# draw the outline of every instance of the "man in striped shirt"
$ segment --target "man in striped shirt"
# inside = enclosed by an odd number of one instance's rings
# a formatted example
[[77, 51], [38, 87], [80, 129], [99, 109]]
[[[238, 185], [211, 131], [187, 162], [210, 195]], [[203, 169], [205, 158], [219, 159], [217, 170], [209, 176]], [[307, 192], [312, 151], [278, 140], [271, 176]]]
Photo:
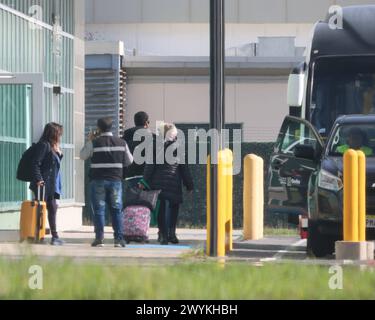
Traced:
[[113, 123], [112, 118], [103, 118], [98, 120], [98, 128], [99, 134], [90, 133], [86, 144], [79, 155], [82, 160], [86, 160], [91, 159], [91, 163], [89, 175], [90, 179], [90, 202], [94, 217], [95, 233], [95, 239], [91, 246], [96, 247], [103, 247], [106, 203], [110, 210], [112, 218], [112, 224], [114, 232], [114, 243], [115, 247], [125, 247], [125, 242], [123, 238], [123, 219], [122, 208], [123, 210], [122, 191], [123, 180], [125, 177], [125, 168], [132, 164], [133, 158], [125, 141], [118, 137], [114, 137], [111, 131]]

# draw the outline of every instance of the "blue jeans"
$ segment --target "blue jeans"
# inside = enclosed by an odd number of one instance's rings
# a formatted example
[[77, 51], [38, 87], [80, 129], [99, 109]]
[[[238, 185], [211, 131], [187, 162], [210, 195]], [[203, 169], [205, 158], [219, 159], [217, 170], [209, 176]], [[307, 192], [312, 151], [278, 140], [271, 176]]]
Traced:
[[117, 240], [123, 240], [123, 215], [122, 211], [123, 207], [122, 194], [122, 181], [93, 180], [90, 185], [90, 190], [91, 206], [94, 217], [94, 222], [96, 239], [102, 240], [104, 237], [105, 215], [106, 204], [108, 205], [111, 214], [114, 233], [114, 238]]

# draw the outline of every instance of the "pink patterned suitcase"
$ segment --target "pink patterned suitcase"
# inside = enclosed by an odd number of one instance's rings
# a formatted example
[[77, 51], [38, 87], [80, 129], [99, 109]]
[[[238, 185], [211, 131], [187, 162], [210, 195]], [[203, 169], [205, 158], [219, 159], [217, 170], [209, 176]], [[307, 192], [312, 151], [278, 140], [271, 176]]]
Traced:
[[147, 235], [150, 225], [151, 214], [150, 210], [146, 207], [140, 206], [129, 206], [124, 209], [124, 238], [127, 243], [130, 243], [131, 241], [144, 243], [148, 241], [148, 235]]

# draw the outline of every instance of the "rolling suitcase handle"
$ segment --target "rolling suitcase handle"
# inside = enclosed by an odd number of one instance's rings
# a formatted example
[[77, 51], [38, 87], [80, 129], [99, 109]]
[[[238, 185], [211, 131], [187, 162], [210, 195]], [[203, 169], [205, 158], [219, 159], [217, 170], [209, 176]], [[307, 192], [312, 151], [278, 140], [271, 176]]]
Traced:
[[[44, 185], [42, 186], [44, 187], [38, 186], [37, 193], [37, 201], [45, 201], [45, 189], [46, 189]], [[43, 196], [42, 200], [40, 197], [41, 193], [41, 189], [43, 188]]]
[[[37, 193], [37, 200], [38, 204], [37, 215], [37, 219], [38, 223], [36, 225], [36, 235], [35, 237], [36, 241], [40, 241], [40, 231], [43, 227], [43, 221], [42, 206], [41, 202], [43, 201], [44, 203], [45, 199], [45, 186], [41, 187], [42, 186], [38, 186]], [[43, 198], [41, 199], [40, 197], [41, 193], [41, 189], [43, 189], [42, 196], [43, 194]]]

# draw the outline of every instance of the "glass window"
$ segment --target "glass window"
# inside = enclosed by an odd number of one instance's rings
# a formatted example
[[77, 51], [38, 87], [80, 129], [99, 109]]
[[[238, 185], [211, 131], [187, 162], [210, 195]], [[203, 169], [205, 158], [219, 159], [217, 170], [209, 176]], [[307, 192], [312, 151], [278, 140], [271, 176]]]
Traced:
[[335, 121], [340, 115], [349, 114], [371, 114], [375, 113], [375, 61], [373, 57], [345, 58], [339, 58], [323, 58], [318, 60], [315, 65], [313, 86], [311, 104], [311, 122], [316, 128], [318, 132], [324, 135], [328, 135]]
[[26, 184], [17, 180], [16, 175], [18, 163], [23, 153], [30, 144], [30, 118], [32, 87], [28, 85], [1, 84], [0, 87], [0, 174], [0, 209], [7, 208], [11, 206], [20, 204], [23, 200], [27, 199], [27, 188]]
[[296, 120], [292, 120], [288, 119], [283, 125], [280, 136], [281, 139], [280, 144], [280, 152], [286, 154], [294, 154], [296, 146], [301, 145], [310, 145], [315, 148], [318, 142], [316, 137], [314, 133], [311, 128], [304, 123]]
[[374, 156], [375, 144], [375, 126], [370, 124], [357, 124], [355, 125], [343, 125], [338, 127], [335, 132], [328, 148], [329, 155], [334, 156], [342, 156], [347, 150], [351, 149], [358, 150], [362, 150], [366, 156]]

